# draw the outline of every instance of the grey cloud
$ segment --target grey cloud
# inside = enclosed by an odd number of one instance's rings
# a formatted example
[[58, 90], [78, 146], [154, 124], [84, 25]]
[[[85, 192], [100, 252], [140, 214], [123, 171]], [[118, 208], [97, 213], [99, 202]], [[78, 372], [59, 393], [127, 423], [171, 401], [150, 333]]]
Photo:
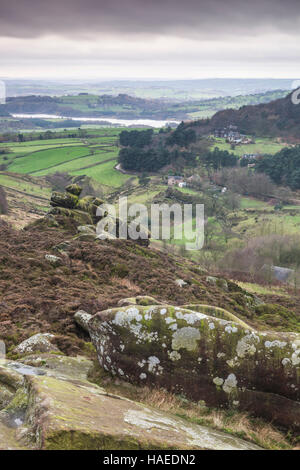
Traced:
[[173, 34], [177, 36], [214, 36], [231, 35], [236, 33], [244, 35], [253, 35], [257, 32], [272, 30], [290, 33], [298, 33], [300, 24], [300, 5], [298, 0], [195, 0], [52, 0], [48, 2], [37, 0], [0, 0], [0, 35], [12, 37], [37, 37], [48, 34], [55, 34], [71, 37], [87, 36], [91, 37], [109, 33], [125, 35], [136, 34]]

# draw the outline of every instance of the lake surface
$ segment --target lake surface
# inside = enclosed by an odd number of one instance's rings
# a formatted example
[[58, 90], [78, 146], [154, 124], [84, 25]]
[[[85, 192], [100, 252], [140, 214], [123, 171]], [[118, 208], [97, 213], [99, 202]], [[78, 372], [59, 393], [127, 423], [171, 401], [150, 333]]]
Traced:
[[56, 115], [44, 114], [12, 114], [13, 117], [21, 119], [31, 118], [32, 119], [36, 118], [39, 119], [65, 119], [77, 121], [88, 122], [107, 122], [111, 124], [118, 124], [125, 127], [142, 125], [143, 126], [148, 126], [157, 128], [164, 127], [169, 124], [179, 124], [179, 121], [169, 120], [162, 120], [140, 119], [124, 119], [112, 118], [82, 117], [68, 117]]

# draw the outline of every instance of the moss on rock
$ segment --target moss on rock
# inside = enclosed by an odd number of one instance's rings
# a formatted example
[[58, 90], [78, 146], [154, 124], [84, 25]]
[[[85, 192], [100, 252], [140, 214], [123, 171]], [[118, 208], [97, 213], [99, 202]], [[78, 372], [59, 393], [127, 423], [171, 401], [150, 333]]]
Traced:
[[[260, 393], [260, 400], [268, 402], [270, 393], [277, 395], [286, 400], [286, 416], [283, 424], [296, 428], [300, 426], [299, 382], [300, 352], [300, 336], [296, 334], [270, 333], [252, 331], [249, 327], [233, 322], [183, 308], [164, 305], [147, 307], [135, 305], [135, 306], [107, 310], [96, 315], [89, 321], [88, 326], [92, 340], [97, 350], [100, 365], [107, 371], [126, 380], [142, 384], [158, 385], [198, 400], [203, 400], [210, 405], [223, 406], [236, 406], [256, 412], [258, 409], [253, 391]], [[266, 417], [276, 420], [276, 410], [266, 406]], [[289, 413], [289, 401], [293, 402], [293, 414]], [[221, 382], [216, 385], [215, 378], [219, 378]]]

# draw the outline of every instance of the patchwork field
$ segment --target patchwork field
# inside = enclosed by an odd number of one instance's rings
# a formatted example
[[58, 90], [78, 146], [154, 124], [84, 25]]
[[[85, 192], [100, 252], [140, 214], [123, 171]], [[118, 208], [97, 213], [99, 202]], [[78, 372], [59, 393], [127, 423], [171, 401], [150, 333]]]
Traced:
[[[22, 175], [31, 175], [38, 178], [49, 174], [62, 173], [67, 173], [74, 176], [83, 175], [89, 176], [99, 183], [109, 186], [113, 189], [119, 187], [125, 183], [130, 177], [129, 175], [124, 175], [114, 168], [117, 163], [118, 149], [117, 145], [119, 133], [124, 129], [121, 128], [104, 128], [100, 129], [93, 129], [91, 138], [87, 138], [83, 130], [82, 134], [82, 138], [76, 138], [68, 137], [49, 139], [44, 140], [40, 139], [23, 142], [12, 142], [0, 144], [2, 152], [0, 156], [0, 163], [3, 171]], [[11, 175], [4, 185], [14, 187], [19, 183]], [[2, 182], [5, 178], [4, 172], [2, 173]]]

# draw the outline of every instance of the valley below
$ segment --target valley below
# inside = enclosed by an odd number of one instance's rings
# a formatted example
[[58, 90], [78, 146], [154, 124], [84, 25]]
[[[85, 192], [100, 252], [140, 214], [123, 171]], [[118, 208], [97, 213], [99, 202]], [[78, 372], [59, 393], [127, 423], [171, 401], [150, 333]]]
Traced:
[[[6, 348], [0, 363], [0, 449], [89, 450], [189, 449], [196, 450], [290, 450], [299, 448], [300, 409], [299, 398], [300, 334], [300, 197], [298, 123], [298, 113], [290, 111], [288, 97], [276, 95], [277, 101], [257, 103], [226, 111], [227, 104], [209, 120], [198, 107], [194, 114], [189, 101], [185, 113], [164, 114], [167, 104], [148, 114], [126, 109], [115, 110], [117, 117], [88, 116], [85, 106], [91, 95], [62, 96], [59, 103], [80, 104], [78, 114], [56, 114], [56, 106], [48, 113], [52, 101], [37, 97], [18, 97], [7, 102], [12, 117], [2, 116], [1, 121], [13, 119], [18, 130], [8, 127], [0, 135], [0, 343]], [[185, 227], [170, 216], [170, 238], [163, 240], [152, 237], [151, 221], [141, 228], [148, 234], [143, 240], [119, 239], [117, 235], [123, 222], [118, 211], [119, 198], [126, 198], [128, 205], [143, 205], [148, 211], [153, 204], [177, 206], [204, 204], [204, 227], [203, 246], [198, 250], [187, 250], [196, 222], [194, 215], [189, 230], [177, 239], [174, 232]], [[97, 211], [104, 202], [116, 209], [113, 221], [117, 228], [115, 235], [97, 229], [102, 218]], [[259, 108], [267, 122], [264, 132], [254, 119]], [[290, 132], [280, 124], [280, 113], [289, 114]], [[31, 112], [25, 104], [27, 100], [36, 107]], [[237, 107], [240, 95], [231, 97]]]

